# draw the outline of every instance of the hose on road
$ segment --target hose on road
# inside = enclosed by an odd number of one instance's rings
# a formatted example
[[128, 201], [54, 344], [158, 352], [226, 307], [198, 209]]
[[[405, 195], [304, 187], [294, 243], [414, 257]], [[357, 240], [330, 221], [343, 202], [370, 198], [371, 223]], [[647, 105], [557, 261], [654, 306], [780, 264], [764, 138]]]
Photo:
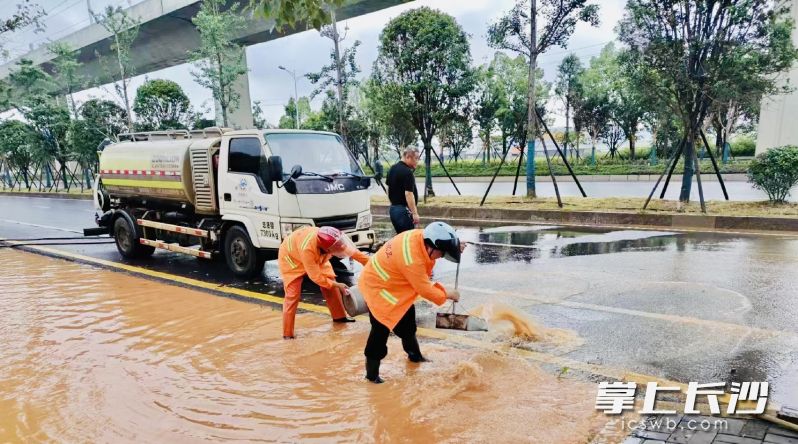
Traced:
[[34, 247], [38, 245], [98, 245], [113, 244], [115, 241], [107, 241], [85, 242], [50, 242], [28, 243], [16, 243], [12, 244], [6, 243], [2, 240], [0, 240], [0, 248], [6, 248], [29, 247]]

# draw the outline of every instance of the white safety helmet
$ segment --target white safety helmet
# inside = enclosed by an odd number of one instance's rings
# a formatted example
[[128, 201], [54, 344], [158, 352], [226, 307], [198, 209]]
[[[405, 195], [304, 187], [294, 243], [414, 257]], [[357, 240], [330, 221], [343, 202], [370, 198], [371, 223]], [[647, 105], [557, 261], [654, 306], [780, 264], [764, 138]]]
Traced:
[[449, 225], [439, 221], [428, 224], [424, 229], [423, 234], [425, 243], [431, 247], [442, 252], [447, 260], [457, 263], [459, 263], [461, 258], [460, 241], [456, 234], [455, 230]]

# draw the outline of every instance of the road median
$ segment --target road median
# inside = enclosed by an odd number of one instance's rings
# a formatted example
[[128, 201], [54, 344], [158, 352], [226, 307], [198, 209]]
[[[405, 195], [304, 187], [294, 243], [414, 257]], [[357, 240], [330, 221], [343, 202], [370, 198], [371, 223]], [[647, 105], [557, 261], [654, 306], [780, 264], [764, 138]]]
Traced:
[[[652, 202], [651, 210], [642, 211], [643, 199], [590, 199], [570, 198], [565, 200], [564, 209], [558, 209], [554, 199], [497, 198], [487, 201], [484, 206], [479, 207], [479, 201], [468, 197], [442, 197], [429, 199], [426, 204], [420, 203], [419, 210], [423, 218], [449, 221], [459, 225], [476, 226], [491, 226], [511, 224], [540, 224], [642, 228], [655, 229], [675, 229], [693, 231], [766, 232], [788, 234], [798, 234], [798, 204], [775, 206], [762, 202], [710, 202], [707, 207], [711, 209], [706, 215], [696, 210], [694, 203], [680, 209], [676, 202], [666, 201]], [[387, 218], [388, 204], [384, 198], [372, 198], [372, 212], [376, 218]]]

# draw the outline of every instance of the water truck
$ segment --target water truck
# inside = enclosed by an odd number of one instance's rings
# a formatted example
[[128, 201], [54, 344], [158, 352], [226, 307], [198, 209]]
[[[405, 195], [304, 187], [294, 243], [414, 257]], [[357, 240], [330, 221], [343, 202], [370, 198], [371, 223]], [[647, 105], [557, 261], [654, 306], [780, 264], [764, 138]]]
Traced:
[[[175, 130], [120, 134], [119, 142], [107, 146], [100, 153], [99, 173], [94, 185], [94, 203], [99, 212], [95, 218], [99, 227], [84, 229], [86, 235], [111, 234], [121, 256], [132, 259], [150, 256], [158, 248], [206, 259], [223, 256], [230, 270], [237, 276], [248, 278], [261, 273], [265, 261], [276, 259], [280, 242], [294, 230], [306, 225], [335, 227], [346, 233], [359, 249], [370, 249], [375, 242], [370, 205], [371, 177], [365, 175], [357, 162], [336, 133], [296, 130], [231, 130], [215, 127], [202, 130]], [[291, 169], [284, 172], [283, 165]]]

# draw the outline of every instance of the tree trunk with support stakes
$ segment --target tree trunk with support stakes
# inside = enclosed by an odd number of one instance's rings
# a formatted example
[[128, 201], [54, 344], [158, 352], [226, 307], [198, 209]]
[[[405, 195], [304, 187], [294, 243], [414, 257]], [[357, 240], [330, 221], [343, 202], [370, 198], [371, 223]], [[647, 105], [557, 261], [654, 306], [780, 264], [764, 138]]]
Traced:
[[424, 139], [423, 143], [425, 155], [425, 185], [424, 200], [426, 204], [427, 197], [434, 197], [435, 195], [433, 190], [431, 174], [431, 152], [433, 148], [431, 143], [431, 139]]
[[527, 126], [527, 164], [526, 173], [527, 189], [526, 193], [527, 197], [536, 198], [535, 175], [535, 139], [537, 131], [537, 120], [535, 116], [536, 94], [536, 88], [535, 75], [537, 60], [537, 0], [530, 0], [530, 19], [531, 23], [530, 38], [530, 53], [528, 83]]
[[686, 203], [689, 202], [693, 176], [695, 171], [694, 166], [695, 165], [692, 160], [695, 153], [695, 129], [691, 127], [688, 131], [688, 137], [683, 151], [684, 159], [684, 170], [680, 195], [679, 200]]

